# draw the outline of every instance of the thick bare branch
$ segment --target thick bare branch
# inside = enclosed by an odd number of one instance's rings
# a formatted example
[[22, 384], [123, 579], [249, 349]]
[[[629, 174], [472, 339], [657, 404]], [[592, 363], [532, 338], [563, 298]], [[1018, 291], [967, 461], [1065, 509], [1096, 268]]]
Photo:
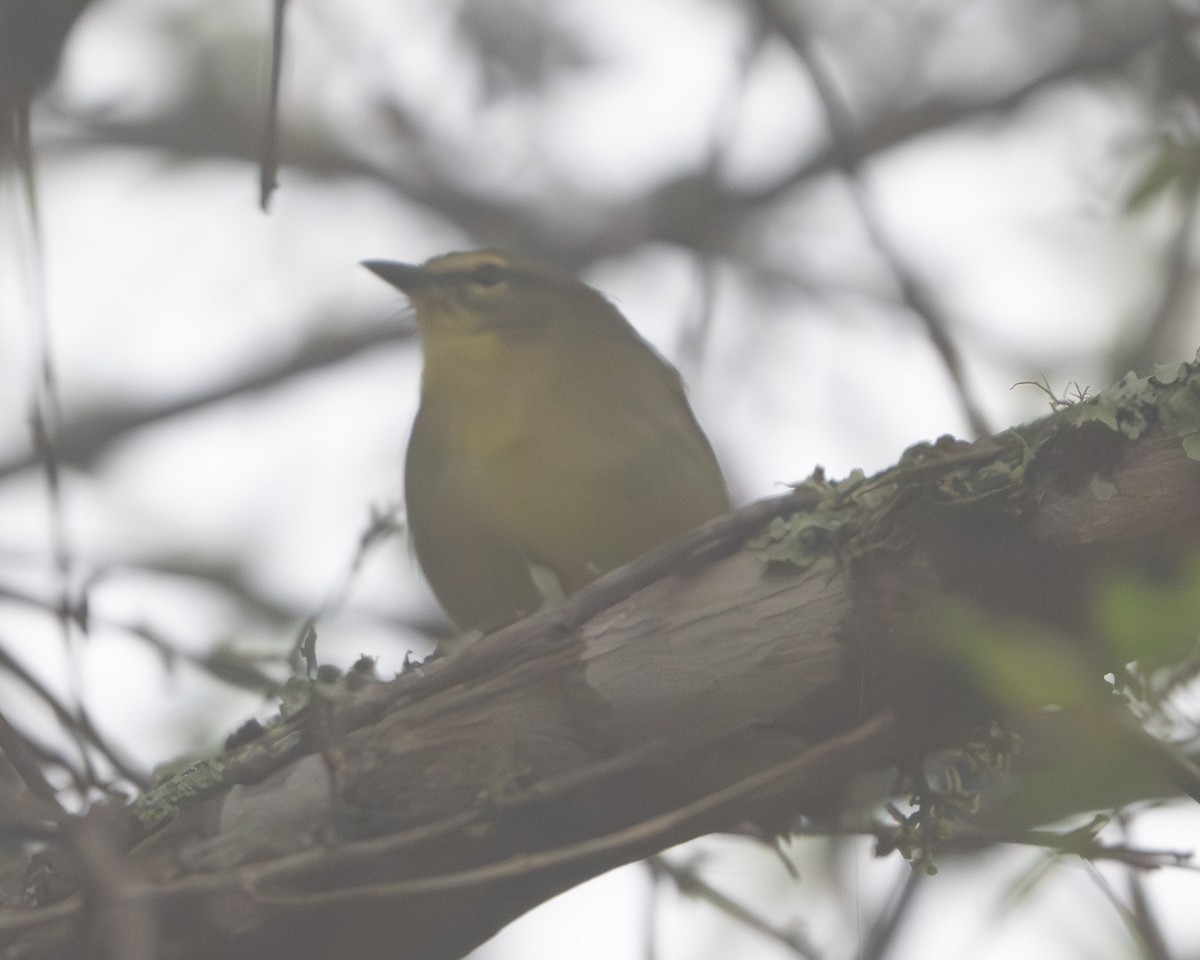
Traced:
[[[588, 877], [694, 836], [716, 831], [782, 832], [800, 811], [816, 822], [835, 823], [858, 775], [890, 768], [913, 771], [931, 750], [968, 744], [981, 724], [996, 719], [1027, 732], [1016, 759], [1060, 787], [1060, 808], [1019, 809], [1012, 822], [1115, 803], [1101, 783], [1076, 777], [1065, 757], [1115, 767], [1146, 796], [1176, 795], [1178, 770], [1121, 715], [1101, 677], [1113, 654], [1101, 640], [1093, 602], [1098, 585], [1118, 565], [1151, 556], [1165, 568], [1200, 546], [1200, 463], [1188, 456], [1200, 429], [1200, 365], [1126, 384], [1029, 425], [971, 445], [945, 440], [912, 448], [897, 466], [873, 478], [828, 485], [819, 476], [783, 499], [750, 505], [618, 571], [560, 605], [386, 684], [314, 686], [308, 709], [219, 760], [195, 765], [133, 805], [142, 841], [128, 854], [121, 899], [156, 916], [165, 952], [185, 958], [371, 956], [458, 957], [528, 908]], [[86, 896], [23, 879], [0, 917], [0, 944], [21, 945], [24, 957], [92, 958], [94, 941], [64, 932], [64, 916], [83, 924]], [[1023, 720], [1049, 701], [1072, 721], [1058, 740]], [[1034, 676], [1007, 691], [986, 663], [998, 660]], [[971, 799], [962, 785], [936, 803]]]

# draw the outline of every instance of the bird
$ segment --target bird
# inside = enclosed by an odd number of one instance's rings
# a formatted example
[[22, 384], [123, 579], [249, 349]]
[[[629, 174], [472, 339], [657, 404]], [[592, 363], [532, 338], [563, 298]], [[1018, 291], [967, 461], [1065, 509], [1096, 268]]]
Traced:
[[414, 308], [423, 361], [418, 408], [405, 458], [405, 498], [409, 533], [420, 568], [452, 622], [464, 633], [483, 635], [533, 613], [659, 545], [730, 509], [730, 495], [718, 461], [688, 402], [680, 374], [650, 346], [602, 293], [552, 264], [488, 249], [438, 255], [420, 265], [371, 259], [361, 264], [407, 296]]

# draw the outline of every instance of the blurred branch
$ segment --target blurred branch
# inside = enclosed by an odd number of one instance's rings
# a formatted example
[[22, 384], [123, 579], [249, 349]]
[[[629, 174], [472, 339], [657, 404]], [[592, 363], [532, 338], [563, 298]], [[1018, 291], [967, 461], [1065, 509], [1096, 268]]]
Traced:
[[745, 906], [724, 894], [703, 879], [695, 865], [685, 866], [675, 865], [663, 854], [646, 859], [646, 865], [656, 879], [667, 876], [682, 895], [705, 902], [748, 929], [753, 930], [781, 945], [795, 956], [815, 960], [822, 955], [816, 946], [799, 933], [777, 928]]
[[[1165, 942], [1145, 938], [1143, 929], [1133, 907], [1124, 902], [1108, 877], [1103, 874], [1089, 861], [1085, 861], [1084, 866], [1090, 880], [1112, 908], [1114, 912], [1127, 929], [1138, 949], [1138, 955], [1151, 960], [1172, 960], [1171, 954], [1166, 948]], [[1151, 930], [1152, 937], [1155, 931]]]
[[[835, 169], [855, 168], [870, 158], [920, 136], [1016, 108], [1029, 97], [1054, 86], [1112, 72], [1187, 25], [1200, 24], [1200, 14], [1179, 14], [1179, 21], [1146, 17], [1111, 43], [1082, 46], [1069, 52], [1059, 64], [992, 96], [969, 99], [932, 95], [915, 104], [892, 104], [877, 116], [855, 121], [852, 143], [833, 143], [815, 152], [773, 183], [763, 188], [732, 188], [720, 182], [715, 172], [686, 173], [622, 204], [579, 195], [543, 194], [540, 209], [526, 200], [501, 200], [453, 178], [441, 143], [430, 142], [426, 127], [389, 93], [381, 94], [378, 108], [396, 139], [396, 152], [404, 162], [382, 167], [322, 129], [289, 129], [288, 165], [318, 177], [352, 177], [375, 181], [402, 196], [435, 211], [483, 243], [496, 242], [576, 271], [602, 258], [621, 255], [641, 243], [665, 239], [701, 253], [725, 253], [739, 223], [770, 207], [798, 186]], [[189, 91], [163, 115], [126, 122], [80, 118], [80, 133], [69, 140], [59, 137], [58, 148], [112, 144], [150, 148], [190, 157], [231, 157], [253, 162], [259, 158], [255, 131], [262, 123], [245, 102], [233, 102], [206, 86]], [[794, 18], [796, 7], [773, 0], [755, 0], [755, 10], [769, 28], [801, 51], [803, 34]], [[593, 224], [590, 230], [580, 231], [580, 224]]]
[[[802, 183], [831, 170], [857, 166], [869, 158], [924, 135], [980, 120], [989, 114], [1009, 113], [1037, 94], [1061, 84], [1097, 78], [1125, 67], [1132, 59], [1182, 32], [1200, 25], [1200, 11], [1184, 12], [1165, 2], [1162, 18], [1145, 17], [1107, 43], [1080, 44], [1056, 65], [987, 98], [971, 99], [931, 95], [915, 105], [889, 104], [888, 109], [868, 119], [855, 121], [853, 142], [848, 146], [835, 140], [770, 187], [754, 195], [757, 203], [770, 202]], [[760, 17], [806, 60], [808, 44], [799, 6], [784, 0], [751, 0]]]
[[[1167, 182], [1149, 190], [1149, 196], [1139, 197], [1136, 192], [1126, 200], [1126, 212], [1132, 214], [1163, 192], [1170, 192], [1172, 204], [1179, 207], [1179, 219], [1164, 251], [1163, 280], [1157, 300], [1135, 343], [1115, 344], [1110, 370], [1113, 381], [1131, 370], [1142, 374], [1169, 360], [1189, 343], [1186, 327], [1194, 318], [1194, 311], [1189, 308], [1189, 296], [1194, 294], [1194, 238], [1200, 214], [1200, 149], [1194, 131], [1182, 147], [1165, 136], [1155, 151], [1157, 157], [1141, 184], [1143, 190], [1152, 185], [1161, 165], [1166, 165], [1172, 174]], [[1159, 65], [1166, 88], [1162, 93], [1162, 112], [1167, 116], [1182, 103], [1193, 119], [1200, 114], [1200, 64], [1183, 30], [1168, 43]]]
[[[76, 416], [63, 424], [55, 449], [61, 462], [83, 467], [92, 464], [108, 447], [136, 430], [231, 399], [269, 389], [291, 379], [370, 351], [383, 344], [405, 341], [414, 335], [413, 329], [391, 322], [348, 332], [319, 333], [273, 363], [233, 377], [208, 389], [161, 402], [135, 406], [125, 405], [93, 406], [89, 413]], [[0, 480], [37, 465], [37, 458], [30, 453], [10, 454], [0, 461]]]
[[45, 777], [25, 738], [0, 714], [0, 751], [41, 806], [42, 819], [56, 824], [63, 843], [60, 853], [66, 856], [56, 865], [54, 853], [46, 855], [41, 863], [52, 873], [62, 873], [57, 883], [75, 885], [84, 889], [91, 904], [107, 916], [97, 928], [98, 939], [111, 951], [108, 955], [136, 960], [152, 960], [154, 935], [149, 913], [144, 906], [123, 897], [123, 886], [132, 874], [123, 858], [122, 844], [126, 839], [112, 829], [115, 819], [107, 822], [104, 815], [80, 817], [69, 813], [60, 803], [57, 792]]
[[[1131, 917], [1138, 937], [1145, 946], [1147, 955], [1155, 960], [1169, 960], [1170, 954], [1162, 929], [1156, 918], [1149, 898], [1148, 898], [1142, 870], [1131, 867], [1126, 872]], [[1126, 836], [1130, 825], [1130, 817], [1124, 813], [1116, 819], [1122, 831]]]
[[[798, 186], [835, 168], [845, 170], [863, 221], [881, 256], [889, 263], [903, 304], [921, 320], [956, 389], [965, 417], [978, 435], [991, 429], [971, 393], [955, 346], [935, 298], [909, 268], [879, 222], [857, 169], [869, 158], [917, 137], [1014, 108], [1031, 96], [1056, 85], [1114, 71], [1163, 40], [1200, 21], [1200, 14], [1145, 18], [1111, 42], [1083, 44], [1066, 54], [1059, 64], [992, 96], [966, 99], [932, 95], [914, 105], [893, 103], [870, 118], [851, 118], [822, 78], [794, 6], [760, 0], [753, 4], [763, 28], [785, 39], [811, 65], [830, 115], [833, 141], [767, 187], [746, 189], [728, 186], [712, 156], [700, 172], [681, 175], [622, 205], [577, 196], [545, 195], [540, 206], [494, 198], [448, 172], [443, 145], [429, 140], [427, 127], [390, 91], [379, 94], [379, 111], [395, 134], [401, 161], [384, 167], [360, 155], [353, 143], [314, 126], [288, 130], [288, 163], [313, 175], [371, 179], [449, 219], [480, 242], [493, 242], [548, 258], [576, 271], [602, 257], [624, 254], [641, 243], [662, 239], [697, 253], [703, 276], [718, 255], [746, 261], [754, 256], [735, 249], [739, 224], [757, 216]], [[162, 116], [130, 122], [82, 121], [86, 145], [113, 143], [142, 146], [190, 156], [228, 156], [255, 159], [252, 132], [256, 124], [246, 103], [229, 101], [218, 85], [199, 82]], [[284, 369], [146, 410], [110, 408], [64, 426], [61, 445], [64, 461], [86, 464], [124, 433], [248, 390], [261, 389], [295, 371]], [[30, 465], [27, 455], [0, 460], [0, 479]], [[701, 337], [707, 293], [702, 297], [695, 337]], [[342, 357], [332, 353], [312, 364], [335, 363]], [[563, 229], [565, 209], [570, 211], [571, 230]], [[594, 224], [589, 231], [579, 231], [580, 223]]]
[[81, 796], [86, 795], [86, 786], [100, 786], [98, 779], [91, 771], [89, 758], [83, 745], [88, 744], [103, 756], [123, 778], [143, 789], [148, 785], [148, 779], [124, 760], [116, 749], [110, 745], [94, 726], [86, 710], [81, 705], [73, 711], [67, 708], [53, 693], [0, 646], [0, 668], [13, 676], [52, 711], [61, 726], [79, 741], [81, 757], [87, 766], [87, 773], [75, 772], [70, 765], [64, 764], [65, 768], [72, 772]]
[[[385, 534], [395, 529], [388, 518], [376, 515], [346, 570], [316, 614], [300, 609], [283, 605], [252, 586], [252, 580], [238, 564], [219, 562], [194, 553], [145, 557], [139, 561], [123, 561], [120, 568], [161, 576], [186, 578], [208, 584], [241, 607], [238, 618], [244, 632], [254, 629], [253, 617], [263, 618], [274, 628], [290, 628], [306, 619], [319, 621], [343, 607], [353, 577], [358, 574], [368, 549]], [[100, 627], [124, 633], [149, 645], [160, 657], [167, 670], [183, 662], [222, 682], [246, 690], [271, 694], [277, 690], [283, 678], [270, 675], [261, 668], [262, 662], [286, 664], [287, 651], [261, 656], [240, 653], [237, 648], [220, 637], [214, 637], [196, 654], [148, 623], [122, 621], [102, 618], [80, 609], [69, 614], [76, 619], [86, 619], [92, 628]], [[404, 631], [425, 639], [431, 649], [448, 632], [444, 621], [425, 622], [412, 619], [377, 616], [392, 632]], [[46, 701], [60, 718], [70, 722], [70, 711], [41, 686], [0, 648], [0, 668], [8, 667], [41, 699]], [[59, 608], [55, 601], [0, 583], [0, 598], [57, 616]], [[73, 771], [77, 783], [86, 784], [89, 778]], [[106, 570], [92, 577], [92, 585], [108, 574]]]
[[[1108, 823], [1107, 818], [1096, 818], [1084, 827], [1070, 831], [997, 829], [978, 825], [968, 821], [956, 821], [944, 837], [939, 838], [934, 855], [986, 850], [1002, 844], [1026, 846], [1048, 851], [1055, 856], [1073, 856], [1089, 862], [1108, 861], [1122, 864], [1130, 868], [1132, 889], [1140, 889], [1139, 873], [1169, 867], [1189, 869], [1195, 851], [1158, 849], [1154, 850], [1101, 842], [1097, 836], [1099, 829]], [[914, 902], [915, 896], [931, 874], [914, 863], [913, 868], [902, 880], [886, 910], [872, 927], [860, 949], [861, 960], [877, 960], [887, 955]], [[891, 823], [878, 823], [860, 830], [798, 829], [793, 832], [799, 835], [827, 836], [834, 834], [851, 837], [864, 835], [874, 837], [884, 852], [896, 849], [897, 826]], [[1132, 912], [1118, 903], [1119, 912], [1149, 948], [1164, 943], [1152, 920], [1145, 925], [1138, 919], [1137, 897]], [[1168, 953], [1151, 951], [1150, 956], [1167, 958]], [[1043, 877], [1046, 871], [1038, 871], [1030, 877]], [[1115, 901], [1110, 888], [1105, 893]]]
[[32, 793], [46, 808], [46, 819], [56, 819], [65, 813], [58, 800], [57, 793], [46, 779], [33, 753], [29, 748], [26, 740], [9, 722], [2, 712], [0, 712], [0, 752]]
[[[947, 323], [926, 287], [915, 276], [889, 238], [877, 216], [867, 188], [862, 180], [860, 166], [867, 153], [860, 144], [855, 120], [835, 89], [809, 33], [800, 25], [798, 17], [791, 17], [786, 37], [809, 72], [824, 110], [836, 165], [844, 174], [864, 225], [873, 245], [887, 264], [899, 288], [902, 302], [920, 319], [956, 390], [965, 418], [976, 436], [984, 436], [992, 432], [967, 383], [958, 351], [950, 336]], [[770, 0], [765, 0], [758, 6], [771, 8]], [[774, 16], [773, 23], [779, 26], [779, 18]]]
[[924, 871], [914, 869], [907, 873], [893, 894], [891, 901], [883, 914], [877, 918], [868, 931], [865, 940], [860, 946], [859, 960], [880, 960], [887, 955], [905, 921], [909, 916], [917, 894], [929, 876]]
[[928, 286], [917, 278], [879, 221], [867, 187], [856, 171], [848, 170], [849, 185], [860, 215], [873, 244], [887, 264], [899, 288], [901, 301], [921, 322], [945, 369], [957, 394], [964, 417], [975, 436], [985, 436], [994, 432], [968, 385], [959, 351], [950, 334], [950, 327]]
[[1064, 832], [1048, 830], [1010, 830], [982, 827], [966, 824], [956, 827], [954, 833], [946, 842], [946, 850], [979, 850], [1001, 844], [1010, 844], [1042, 848], [1058, 854], [1077, 856], [1084, 860], [1116, 862], [1138, 870], [1154, 870], [1166, 867], [1187, 868], [1195, 851], [1189, 850], [1147, 849], [1102, 842], [1096, 837], [1096, 830], [1108, 821], [1104, 818], [1101, 823], [1094, 822], [1081, 829]]
[[[8, 220], [13, 236], [4, 238], [21, 252], [28, 295], [27, 314], [31, 331], [33, 377], [29, 401], [29, 425], [36, 459], [40, 466], [49, 504], [50, 538], [59, 597], [55, 612], [65, 649], [70, 653], [73, 624], [79, 623], [72, 615], [72, 558], [64, 512], [57, 447], [57, 431], [61, 420], [42, 258], [43, 247], [30, 114], [33, 98], [55, 78], [65, 41], [90, 0], [0, 0], [0, 186], [11, 157], [22, 189], [24, 221], [20, 216]], [[78, 708], [72, 728], [90, 778], [90, 763], [81, 731], [92, 726], [82, 705]], [[71, 682], [79, 701], [79, 676], [72, 672]], [[98, 738], [93, 743], [104, 751]]]
[[0, 0], [0, 110], [27, 109], [34, 96], [52, 81], [57, 72], [62, 50], [71, 28], [91, 0]]

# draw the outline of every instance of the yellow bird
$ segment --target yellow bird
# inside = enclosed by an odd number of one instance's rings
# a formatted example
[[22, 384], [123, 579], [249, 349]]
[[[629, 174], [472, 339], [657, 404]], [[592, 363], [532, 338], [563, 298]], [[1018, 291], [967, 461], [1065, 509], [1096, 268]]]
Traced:
[[600, 292], [548, 264], [489, 250], [446, 254], [419, 265], [371, 260], [362, 264], [409, 297], [415, 308], [424, 362], [419, 407], [407, 452], [405, 479], [409, 526], [417, 558], [437, 597], [459, 629], [487, 631], [503, 626], [729, 509], [729, 495], [718, 463], [688, 404], [681, 379]]

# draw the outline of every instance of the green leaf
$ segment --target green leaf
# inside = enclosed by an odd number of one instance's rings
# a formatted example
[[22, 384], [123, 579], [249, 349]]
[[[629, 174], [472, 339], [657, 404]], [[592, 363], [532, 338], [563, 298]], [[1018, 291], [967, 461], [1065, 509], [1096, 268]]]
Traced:
[[1096, 604], [1096, 618], [1104, 632], [1110, 648], [1124, 662], [1136, 661], [1148, 668], [1177, 664], [1194, 655], [1200, 642], [1200, 562], [1192, 561], [1167, 581], [1142, 573], [1124, 573], [1110, 580], [1100, 592]]
[[958, 600], [940, 603], [931, 625], [929, 639], [968, 670], [988, 695], [1016, 709], [1037, 710], [1048, 706], [1071, 707], [1095, 701], [1102, 688], [1102, 679], [1066, 637], [1040, 622], [1016, 618], [997, 618]]

